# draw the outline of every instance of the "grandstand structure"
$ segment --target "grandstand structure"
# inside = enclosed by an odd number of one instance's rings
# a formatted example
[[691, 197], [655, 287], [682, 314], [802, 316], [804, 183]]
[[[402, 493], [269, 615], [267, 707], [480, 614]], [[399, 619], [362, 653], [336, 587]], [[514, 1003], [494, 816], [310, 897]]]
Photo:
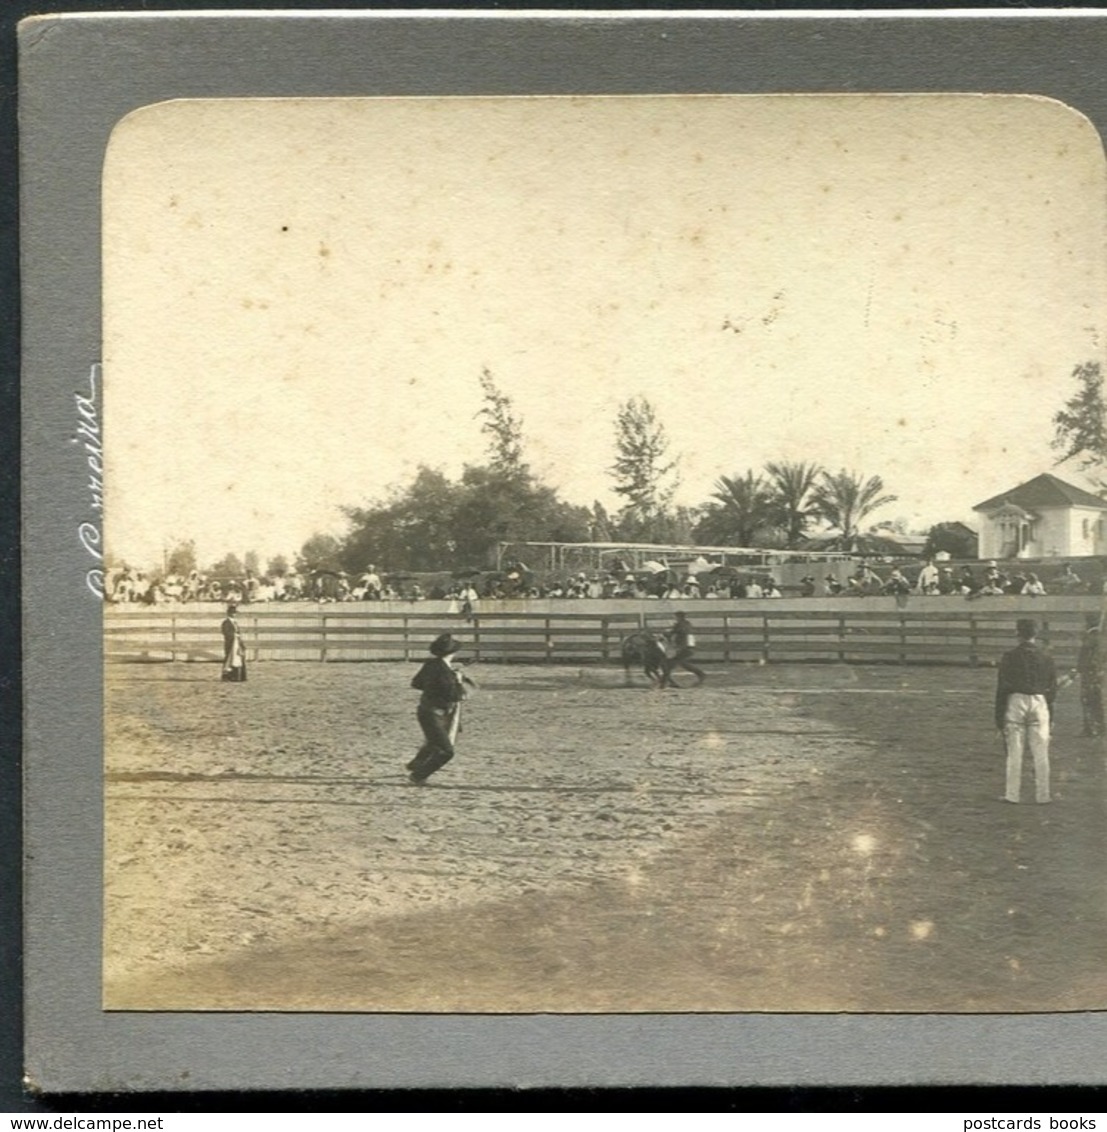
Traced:
[[600, 574], [612, 570], [617, 561], [634, 574], [654, 570], [659, 567], [685, 573], [691, 565], [695, 572], [718, 567], [770, 567], [789, 563], [849, 561], [860, 556], [842, 551], [769, 549], [752, 547], [686, 545], [622, 542], [502, 542], [497, 545], [496, 568], [500, 571], [510, 560], [523, 561], [530, 570], [557, 572], [586, 571]]

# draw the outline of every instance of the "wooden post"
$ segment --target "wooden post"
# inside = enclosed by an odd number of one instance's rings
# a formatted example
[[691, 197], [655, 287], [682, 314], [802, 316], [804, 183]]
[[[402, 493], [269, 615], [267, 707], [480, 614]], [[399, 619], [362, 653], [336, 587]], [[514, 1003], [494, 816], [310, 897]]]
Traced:
[[846, 642], [846, 631], [845, 618], [844, 614], [839, 614], [837, 618], [838, 630], [838, 661], [845, 664], [846, 656], [845, 644]]
[[725, 663], [729, 663], [731, 659], [730, 634], [729, 629], [730, 625], [729, 614], [723, 613], [723, 655]]
[[552, 634], [552, 624], [551, 619], [548, 615], [544, 621], [546, 662], [551, 663], [553, 659], [554, 644]]
[[474, 659], [480, 660], [480, 621], [479, 616], [475, 611], [471, 614], [472, 618], [474, 638]]
[[770, 641], [768, 620], [768, 616], [764, 615], [761, 617], [762, 623], [762, 655], [763, 659], [766, 664], [770, 662]]
[[978, 644], [977, 621], [974, 615], [970, 614], [969, 619], [970, 645], [970, 655], [969, 660], [971, 666], [978, 666], [979, 662], [978, 649]]
[[604, 662], [608, 661], [610, 656], [609, 637], [609, 618], [605, 615], [601, 617], [601, 657]]
[[899, 661], [901, 665], [905, 665], [907, 661], [907, 635], [906, 618], [902, 613], [899, 618], [900, 636], [900, 650]]
[[321, 644], [320, 661], [325, 663], [327, 659], [327, 618], [326, 613], [321, 612], [320, 621], [321, 619]]
[[410, 619], [406, 614], [402, 618], [403, 651], [405, 663], [410, 661], [410, 646], [409, 625]]

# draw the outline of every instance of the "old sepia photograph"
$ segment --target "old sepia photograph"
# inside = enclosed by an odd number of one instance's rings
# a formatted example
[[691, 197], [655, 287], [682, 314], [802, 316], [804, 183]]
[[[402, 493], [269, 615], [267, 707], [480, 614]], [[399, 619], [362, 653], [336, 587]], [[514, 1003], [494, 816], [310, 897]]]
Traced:
[[75, 436], [104, 525], [85, 532], [100, 558], [87, 583], [103, 600], [103, 1006], [106, 1011], [280, 1011], [437, 1014], [848, 1013], [1016, 1014], [1106, 1009], [1102, 614], [1107, 573], [1107, 437], [1104, 406], [1107, 168], [1097, 127], [1063, 101], [1014, 93], [185, 99], [154, 103], [122, 117], [107, 144], [102, 186], [103, 355], [77, 394]]

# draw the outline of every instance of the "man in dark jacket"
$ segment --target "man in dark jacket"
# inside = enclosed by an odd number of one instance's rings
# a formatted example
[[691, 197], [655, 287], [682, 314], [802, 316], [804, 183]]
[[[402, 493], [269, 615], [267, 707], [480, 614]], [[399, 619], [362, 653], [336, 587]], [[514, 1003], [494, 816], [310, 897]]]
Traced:
[[1036, 797], [1038, 804], [1051, 801], [1050, 785], [1049, 744], [1053, 705], [1057, 690], [1057, 677], [1053, 658], [1036, 642], [1037, 626], [1032, 619], [1019, 619], [1015, 625], [1020, 644], [1004, 654], [999, 666], [995, 704], [995, 724], [1004, 735], [1006, 750], [1006, 801], [1017, 804], [1020, 800], [1021, 777], [1024, 750], [1029, 749], [1034, 761]]
[[417, 711], [417, 719], [424, 734], [425, 742], [416, 755], [407, 765], [411, 781], [420, 784], [454, 757], [454, 742], [459, 726], [461, 701], [466, 697], [465, 685], [473, 682], [455, 670], [451, 659], [461, 646], [449, 633], [443, 633], [428, 646], [432, 657], [425, 661], [411, 682], [411, 686], [422, 692]]

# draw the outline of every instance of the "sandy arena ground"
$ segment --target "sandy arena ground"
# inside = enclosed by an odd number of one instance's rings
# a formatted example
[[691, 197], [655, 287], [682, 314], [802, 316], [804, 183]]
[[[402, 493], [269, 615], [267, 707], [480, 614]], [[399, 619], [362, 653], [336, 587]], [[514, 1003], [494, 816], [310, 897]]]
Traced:
[[1104, 756], [1098, 740], [1081, 739], [1077, 688], [1062, 691], [1054, 742], [1054, 805], [1002, 804], [1003, 756], [991, 722], [994, 673], [988, 669], [819, 666], [712, 666], [705, 686], [656, 693], [612, 668], [480, 666], [455, 760], [424, 787], [410, 786], [402, 768], [418, 743], [411, 664], [255, 664], [245, 685], [222, 684], [211, 664], [111, 665], [107, 670], [105, 1005], [110, 1008], [512, 1012], [647, 1011], [1010, 1011], [1107, 1008], [1107, 886], [1104, 865]]

